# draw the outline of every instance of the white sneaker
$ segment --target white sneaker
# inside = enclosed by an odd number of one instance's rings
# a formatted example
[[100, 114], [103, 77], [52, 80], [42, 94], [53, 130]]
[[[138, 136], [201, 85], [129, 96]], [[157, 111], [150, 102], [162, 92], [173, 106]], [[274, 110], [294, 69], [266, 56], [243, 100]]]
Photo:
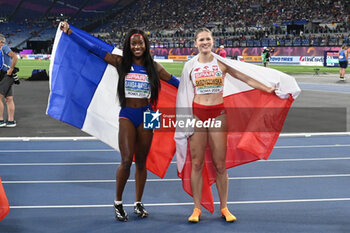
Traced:
[[4, 120], [0, 120], [0, 127], [5, 127], [6, 126], [6, 122]]

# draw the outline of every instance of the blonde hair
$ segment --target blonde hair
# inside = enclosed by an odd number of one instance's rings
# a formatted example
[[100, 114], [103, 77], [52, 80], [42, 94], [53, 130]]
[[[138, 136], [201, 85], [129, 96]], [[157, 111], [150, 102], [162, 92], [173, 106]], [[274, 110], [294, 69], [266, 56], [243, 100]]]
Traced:
[[343, 50], [347, 47], [344, 43], [341, 48]]

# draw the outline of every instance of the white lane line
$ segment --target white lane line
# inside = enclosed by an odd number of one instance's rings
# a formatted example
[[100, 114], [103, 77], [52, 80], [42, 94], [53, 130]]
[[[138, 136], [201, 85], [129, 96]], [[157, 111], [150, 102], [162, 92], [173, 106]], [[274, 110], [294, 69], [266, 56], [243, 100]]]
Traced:
[[317, 136], [315, 137], [322, 136], [349, 136], [350, 134], [350, 132], [320, 132], [316, 133], [282, 133], [278, 136], [281, 138], [298, 137], [310, 137]]
[[[0, 150], [0, 153], [48, 153], [53, 152], [57, 153], [76, 152], [117, 152], [116, 150], [112, 149], [59, 149], [41, 150], [35, 149], [37, 150]], [[313, 148], [342, 147], [350, 147], [350, 144], [332, 144], [330, 145], [300, 145], [280, 146], [275, 146], [274, 149], [283, 149], [302, 148]]]
[[90, 136], [85, 137], [81, 136], [83, 137], [0, 137], [0, 141], [97, 141], [99, 140], [94, 137], [90, 137]]
[[310, 158], [290, 159], [275, 159], [261, 160], [256, 161], [258, 162], [286, 162], [303, 161], [321, 161], [338, 160], [349, 160], [350, 158], [350, 157], [336, 157], [332, 158]]
[[75, 166], [96, 165], [116, 165], [121, 163], [119, 162], [90, 162], [92, 163], [85, 162], [87, 163], [1, 163], [0, 166]]
[[48, 153], [53, 152], [57, 153], [74, 152], [117, 152], [116, 150], [112, 149], [63, 149], [65, 150], [59, 149], [51, 149], [49, 150], [0, 150], [0, 153]]
[[[333, 202], [350, 201], [350, 198], [325, 198], [323, 199], [299, 199], [277, 200], [273, 200], [251, 201], [231, 201], [226, 203], [232, 205], [241, 204], [271, 204], [290, 203], [294, 203], [317, 202]], [[114, 206], [110, 204], [106, 204], [108, 205], [53, 205], [31, 206], [10, 206], [11, 209], [42, 209], [63, 208], [102, 208], [106, 207], [110, 208]], [[145, 204], [145, 206], [152, 207], [156, 207], [179, 206], [184, 206], [193, 205], [193, 202], [190, 202], [186, 203], [153, 203]], [[123, 206], [128, 207], [133, 207], [133, 204], [123, 204]], [[215, 206], [221, 204], [218, 202], [214, 202]]]
[[325, 178], [344, 177], [350, 177], [350, 174], [329, 174], [327, 175], [304, 175], [294, 176], [296, 175], [290, 176], [269, 176], [251, 177], [229, 177], [229, 180], [246, 180], [265, 179], [294, 179], [313, 178]]
[[[51, 180], [45, 181], [3, 181], [2, 179], [2, 183], [5, 184], [43, 184], [62, 183], [114, 183], [117, 181], [113, 180], [65, 180], [59, 181], [61, 180], [57, 180], [49, 181]], [[177, 178], [173, 179], [147, 179], [147, 182], [162, 182], [177, 181], [181, 181], [181, 179]], [[134, 182], [136, 181], [131, 179], [127, 181], [130, 182]]]
[[332, 145], [298, 145], [282, 146], [275, 146], [274, 149], [282, 149], [299, 148], [318, 148], [335, 147], [350, 147], [350, 144], [334, 144]]
[[[296, 175], [290, 176], [270, 176], [248, 177], [229, 177], [229, 180], [249, 180], [270, 179], [294, 179], [315, 178], [325, 178], [346, 177], [350, 177], [350, 174], [328, 174], [326, 175], [304, 175], [294, 176]], [[57, 180], [35, 181], [10, 181], [2, 180], [3, 185], [4, 184], [42, 184], [63, 183], [113, 183], [116, 181], [114, 180]], [[147, 182], [164, 182], [181, 181], [181, 179], [180, 178], [166, 179], [155, 178], [157, 179], [147, 179]], [[131, 179], [130, 178], [129, 182], [135, 182], [135, 180]]]
[[[98, 141], [98, 139], [94, 137], [88, 136], [78, 136], [76, 137], [0, 137], [0, 141]], [[282, 138], [287, 137], [303, 137], [322, 136], [349, 136], [350, 132], [325, 132], [311, 133], [307, 133], [303, 132], [305, 133], [282, 133], [278, 136]]]
[[[262, 204], [281, 203], [289, 203], [308, 202], [326, 202], [345, 201], [350, 201], [350, 198], [327, 198], [323, 199], [300, 199], [282, 200], [274, 200], [256, 201], [243, 201], [227, 202], [227, 204]], [[214, 204], [218, 205], [221, 202], [215, 202]]]
[[[80, 166], [107, 165], [118, 165], [121, 163], [119, 162], [91, 162], [71, 163], [56, 163], [52, 162], [54, 163], [0, 163], [0, 166]], [[350, 157], [335, 157], [331, 158], [307, 158], [293, 159], [295, 158], [289, 159], [277, 159], [259, 160], [255, 162], [261, 162], [265, 163], [272, 162], [288, 162], [309, 161], [320, 161], [341, 160], [350, 160]], [[169, 164], [176, 164], [175, 160]]]

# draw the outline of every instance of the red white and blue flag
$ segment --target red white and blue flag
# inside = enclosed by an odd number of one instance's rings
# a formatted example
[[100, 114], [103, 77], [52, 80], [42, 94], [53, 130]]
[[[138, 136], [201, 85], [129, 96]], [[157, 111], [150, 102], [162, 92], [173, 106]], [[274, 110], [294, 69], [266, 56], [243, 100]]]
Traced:
[[[59, 29], [56, 34], [51, 58], [50, 71], [50, 91], [47, 110], [47, 114], [56, 119], [74, 126], [106, 143], [113, 148], [119, 151], [118, 141], [119, 119], [120, 106], [117, 94], [118, 73], [115, 67], [107, 64], [104, 60], [91, 53], [84, 47], [77, 43]], [[174, 131], [170, 132], [162, 132], [159, 136], [157, 130], [154, 135], [150, 152], [147, 161], [147, 169], [159, 176], [163, 177], [175, 153], [175, 143], [173, 139]], [[158, 109], [165, 105], [168, 109], [172, 109], [175, 116], [176, 93], [177, 89], [162, 80], [158, 103]], [[114, 54], [122, 55], [122, 51], [75, 27], [70, 25], [71, 29], [83, 39], [95, 44], [107, 51]]]

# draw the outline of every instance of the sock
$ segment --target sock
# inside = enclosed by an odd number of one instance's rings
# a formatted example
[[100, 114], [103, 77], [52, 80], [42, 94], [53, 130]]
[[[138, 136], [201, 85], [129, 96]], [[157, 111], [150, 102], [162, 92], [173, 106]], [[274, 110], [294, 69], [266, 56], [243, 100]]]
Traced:
[[117, 205], [123, 204], [122, 203], [122, 201], [118, 201], [114, 200], [114, 204]]

